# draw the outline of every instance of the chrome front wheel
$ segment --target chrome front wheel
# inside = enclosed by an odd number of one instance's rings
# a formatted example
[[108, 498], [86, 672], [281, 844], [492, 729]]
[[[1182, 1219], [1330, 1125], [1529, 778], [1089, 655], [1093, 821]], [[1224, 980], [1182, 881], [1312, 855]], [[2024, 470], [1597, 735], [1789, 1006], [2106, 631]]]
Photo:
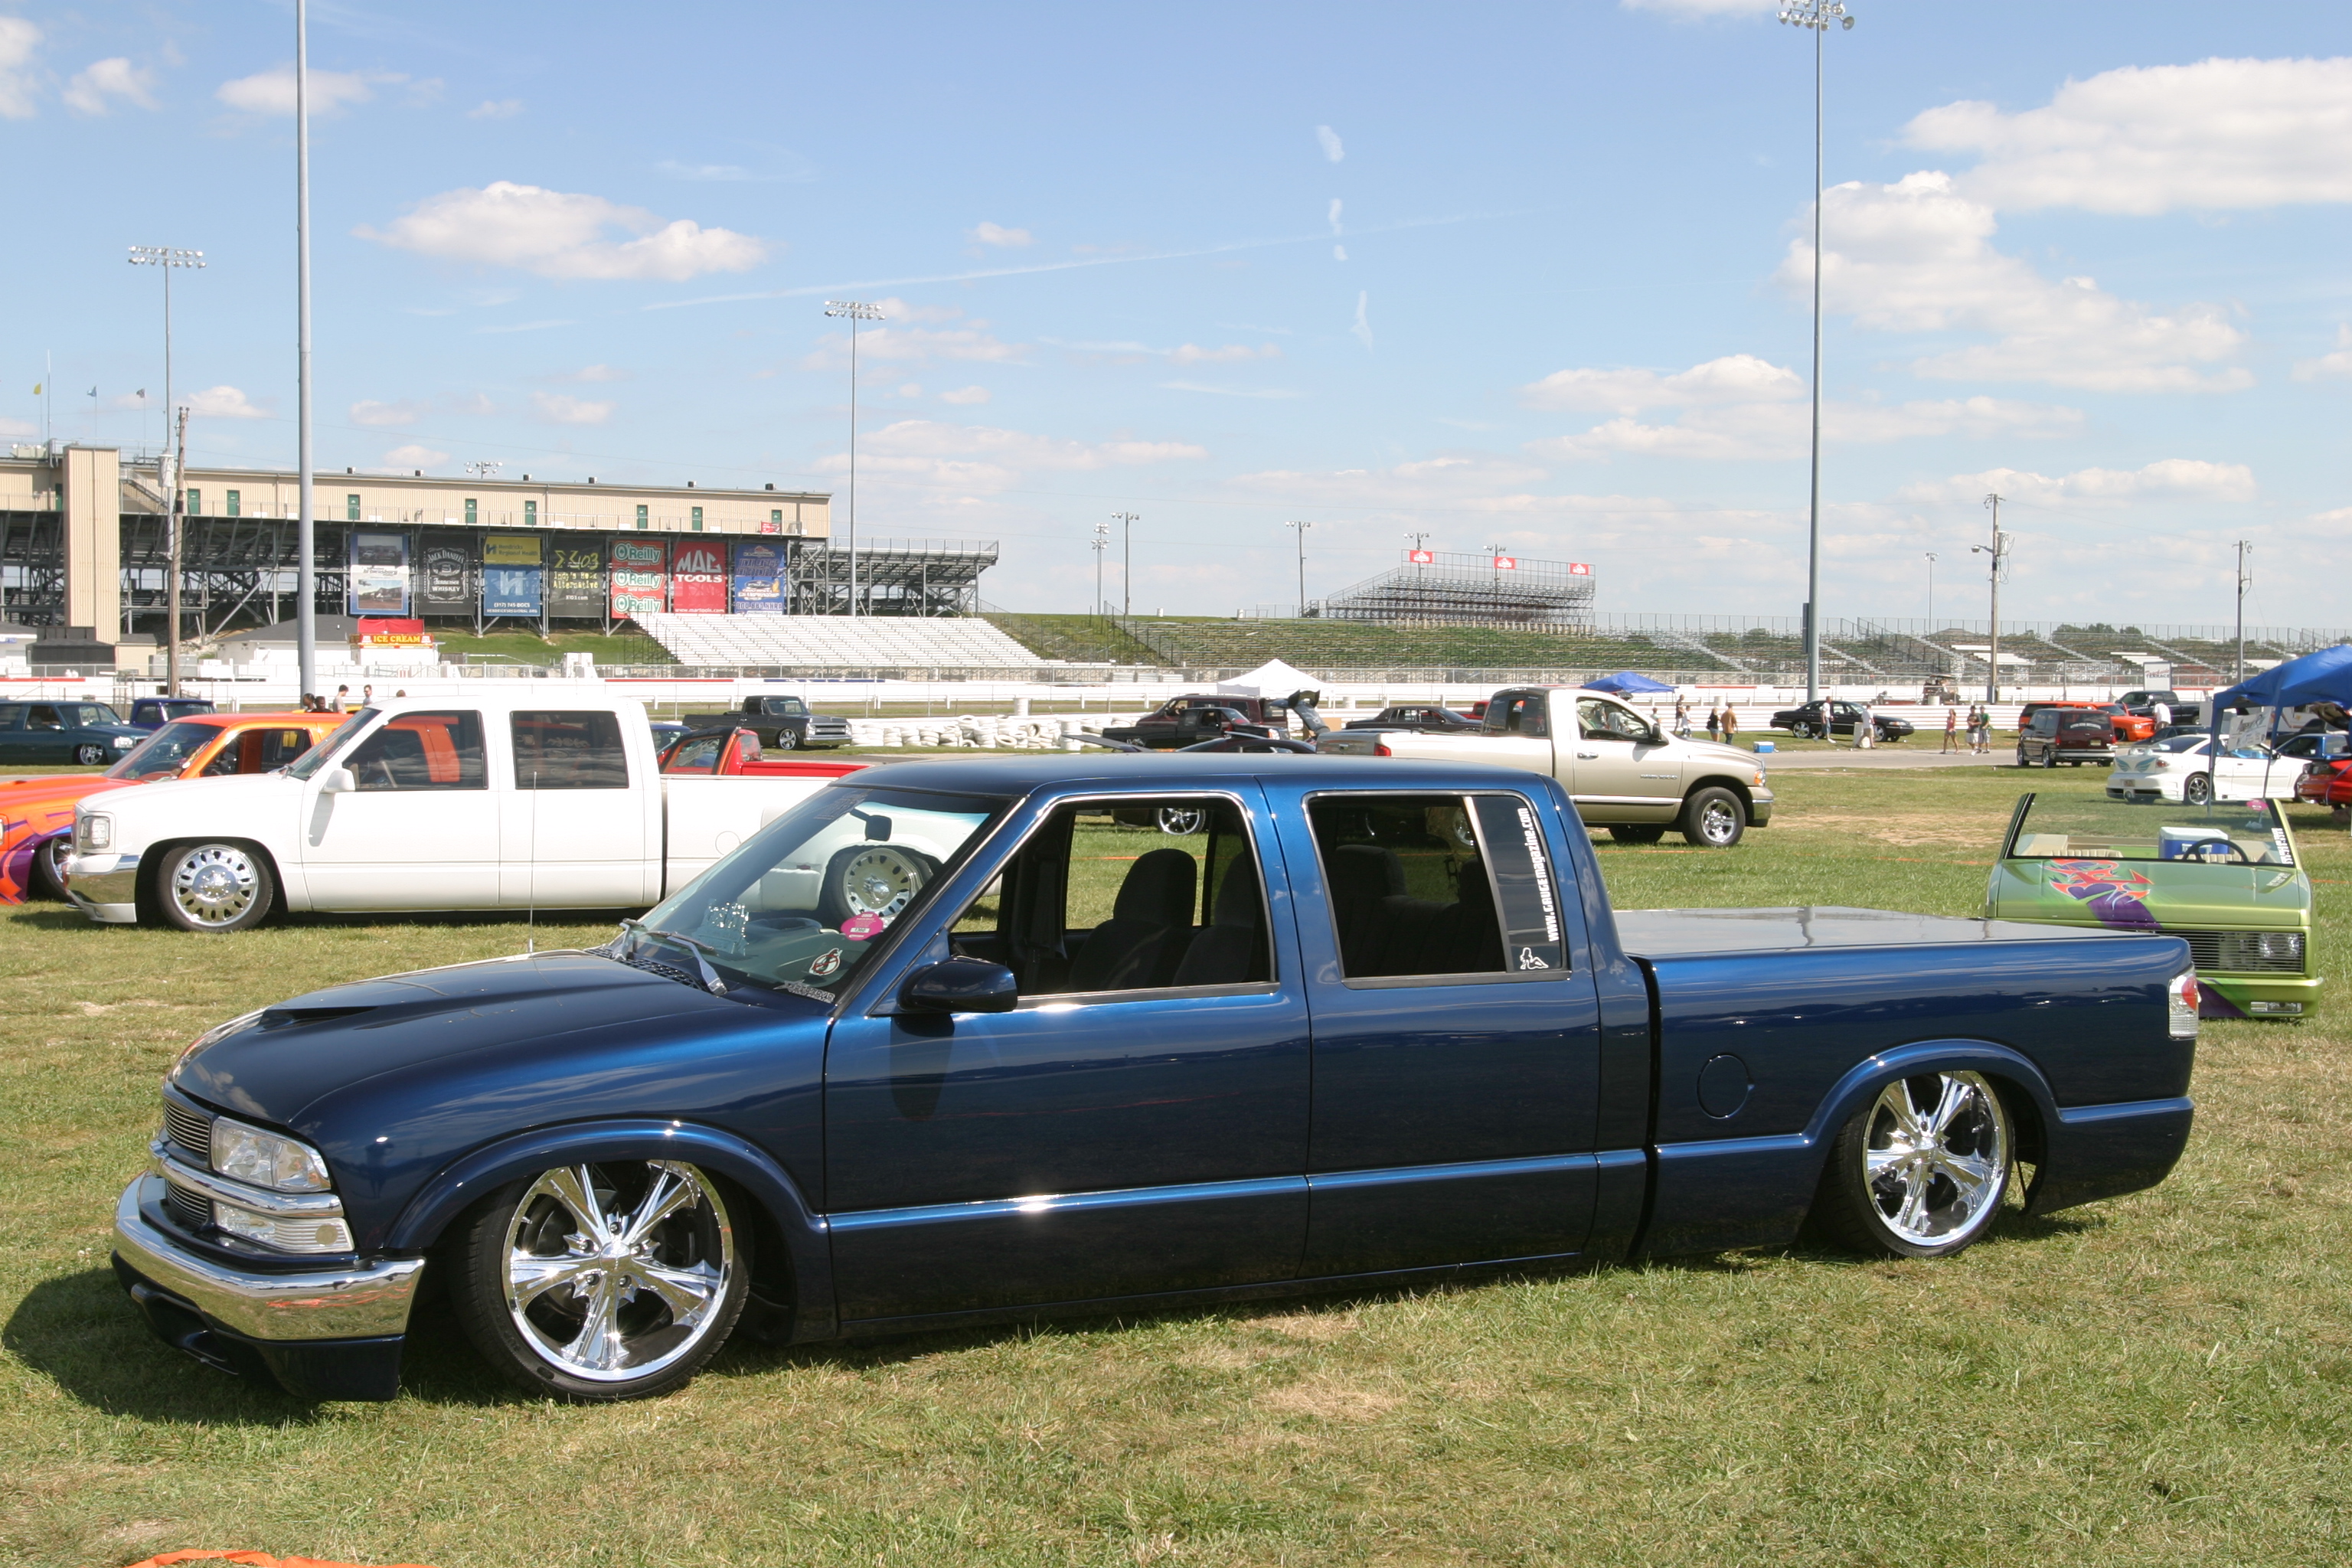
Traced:
[[549, 1170], [486, 1205], [466, 1237], [457, 1299], [460, 1318], [478, 1348], [501, 1371], [527, 1385], [584, 1403], [645, 1397], [679, 1387], [720, 1347], [742, 1309], [749, 1277], [748, 1234], [737, 1230], [717, 1184], [694, 1165], [658, 1160], [583, 1163]]
[[185, 931], [221, 933], [244, 930], [266, 919], [275, 901], [274, 881], [266, 859], [257, 852], [241, 844], [215, 842], [182, 846], [165, 850], [154, 863], [153, 889], [157, 904], [169, 922]]
[[2011, 1177], [2013, 1147], [2009, 1115], [1997, 1089], [1980, 1074], [1940, 1070], [1893, 1081], [1842, 1131], [1832, 1148], [1818, 1216], [1831, 1236], [1860, 1251], [1922, 1258], [1949, 1256], [1980, 1238], [2000, 1212]]

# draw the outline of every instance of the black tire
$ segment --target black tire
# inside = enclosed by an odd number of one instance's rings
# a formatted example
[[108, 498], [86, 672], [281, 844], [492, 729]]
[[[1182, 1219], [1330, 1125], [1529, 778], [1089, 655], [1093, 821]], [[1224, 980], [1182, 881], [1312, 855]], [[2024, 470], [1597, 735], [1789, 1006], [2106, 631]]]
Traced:
[[2189, 775], [2183, 783], [2183, 797], [2186, 804], [2201, 805], [2207, 804], [2213, 798], [2214, 789], [2212, 775], [2209, 773], [2197, 773]]
[[2054, 771], [2059, 764], [2059, 758], [2053, 747], [2045, 751], [2043, 754], [2042, 764], [2046, 771]]
[[[753, 1261], [751, 1215], [730, 1214], [730, 1194], [705, 1172], [679, 1162], [622, 1160], [560, 1167], [508, 1185], [476, 1208], [449, 1239], [451, 1307], [470, 1341], [494, 1370], [527, 1388], [572, 1403], [595, 1404], [659, 1396], [684, 1385], [723, 1346], [744, 1309]], [[641, 1227], [636, 1216], [656, 1207], [663, 1213]]]
[[249, 929], [268, 919], [278, 901], [274, 875], [268, 857], [253, 847], [231, 840], [171, 845], [156, 854], [147, 872], [154, 907], [167, 923], [184, 931], [223, 935]]
[[1724, 786], [1706, 786], [1686, 796], [1677, 826], [1687, 842], [1700, 847], [1727, 848], [1736, 846], [1744, 835], [1748, 820], [1746, 805], [1735, 792]]
[[1998, 1217], [2013, 1173], [2014, 1139], [2009, 1114], [1995, 1086], [1974, 1072], [1932, 1070], [1888, 1084], [1845, 1124], [1832, 1142], [1811, 1218], [1821, 1234], [1842, 1247], [1867, 1255], [1933, 1258], [1956, 1254], [1982, 1237]]
[[1606, 830], [1616, 843], [1632, 845], [1653, 844], [1660, 841], [1667, 830], [1666, 825], [1612, 825]]
[[70, 833], [61, 833], [43, 842], [35, 851], [32, 861], [35, 886], [50, 897], [61, 900], [67, 898], [64, 874], [65, 863], [72, 855]]
[[107, 748], [94, 744], [83, 744], [76, 747], [74, 752], [75, 763], [84, 765], [97, 765], [104, 763], [110, 759]]
[[2021, 769], [2031, 767], [2032, 763], [2021, 742], [2017, 749], [2015, 765]]
[[878, 915], [890, 921], [906, 910], [938, 869], [937, 862], [919, 852], [886, 842], [871, 841], [845, 847], [831, 857], [821, 882], [817, 916], [824, 926], [838, 929], [843, 921], [857, 915]]

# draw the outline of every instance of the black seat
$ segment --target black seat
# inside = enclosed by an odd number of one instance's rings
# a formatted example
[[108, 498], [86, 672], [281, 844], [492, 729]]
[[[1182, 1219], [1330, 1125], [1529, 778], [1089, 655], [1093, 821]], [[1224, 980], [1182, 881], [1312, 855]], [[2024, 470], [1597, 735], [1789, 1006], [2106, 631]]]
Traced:
[[1391, 851], [1377, 845], [1360, 844], [1337, 847], [1326, 856], [1334, 917], [1346, 975], [1359, 978], [1388, 973], [1381, 965], [1389, 922], [1387, 901], [1404, 893], [1405, 879], [1401, 859]]
[[1167, 985], [1183, 954], [1183, 938], [1189, 937], [1196, 885], [1195, 861], [1186, 851], [1171, 847], [1153, 850], [1139, 858], [1128, 872], [1116, 900], [1112, 918], [1093, 929], [1070, 965], [1068, 989], [1078, 993]]
[[1474, 858], [1461, 864], [1457, 879], [1457, 901], [1441, 912], [1433, 933], [1433, 963], [1430, 973], [1492, 973], [1505, 968], [1498, 913], [1483, 860]]
[[1216, 890], [1213, 923], [1193, 936], [1174, 973], [1173, 984], [1180, 986], [1242, 984], [1270, 979], [1264, 903], [1255, 860], [1245, 848], [1230, 862], [1223, 882]]

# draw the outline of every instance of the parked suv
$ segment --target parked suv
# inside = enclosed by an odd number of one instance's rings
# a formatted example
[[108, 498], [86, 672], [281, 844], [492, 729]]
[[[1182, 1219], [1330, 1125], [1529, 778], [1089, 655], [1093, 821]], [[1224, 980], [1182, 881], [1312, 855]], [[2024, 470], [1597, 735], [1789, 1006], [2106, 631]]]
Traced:
[[2047, 706], [2031, 715], [2020, 732], [2016, 758], [2018, 765], [2054, 768], [2062, 762], [2077, 767], [2087, 762], [2106, 764], [2113, 763], [2113, 730], [2109, 714], [2097, 708]]

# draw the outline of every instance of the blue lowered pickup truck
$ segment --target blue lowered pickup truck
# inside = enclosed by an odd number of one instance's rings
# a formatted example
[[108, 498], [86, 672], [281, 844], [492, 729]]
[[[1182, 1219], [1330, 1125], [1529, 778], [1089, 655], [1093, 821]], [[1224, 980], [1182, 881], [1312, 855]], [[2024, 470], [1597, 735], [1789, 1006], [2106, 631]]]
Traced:
[[529, 1388], [582, 1402], [656, 1394], [682, 1384], [739, 1328], [793, 1342], [1065, 1310], [1106, 1310], [1790, 1242], [1802, 1226], [1865, 1253], [1936, 1258], [1983, 1237], [2007, 1203], [2042, 1212], [2151, 1186], [2170, 1171], [2190, 1131], [2197, 982], [2179, 938], [1831, 908], [1612, 912], [1584, 830], [1556, 782], [1521, 769], [1330, 756], [1086, 754], [909, 763], [849, 774], [792, 809], [608, 944], [339, 984], [224, 1023], [192, 1044], [169, 1073], [151, 1166], [120, 1199], [114, 1267], [158, 1333], [200, 1359], [317, 1399], [390, 1397], [420, 1282], [433, 1277], [486, 1360]]

